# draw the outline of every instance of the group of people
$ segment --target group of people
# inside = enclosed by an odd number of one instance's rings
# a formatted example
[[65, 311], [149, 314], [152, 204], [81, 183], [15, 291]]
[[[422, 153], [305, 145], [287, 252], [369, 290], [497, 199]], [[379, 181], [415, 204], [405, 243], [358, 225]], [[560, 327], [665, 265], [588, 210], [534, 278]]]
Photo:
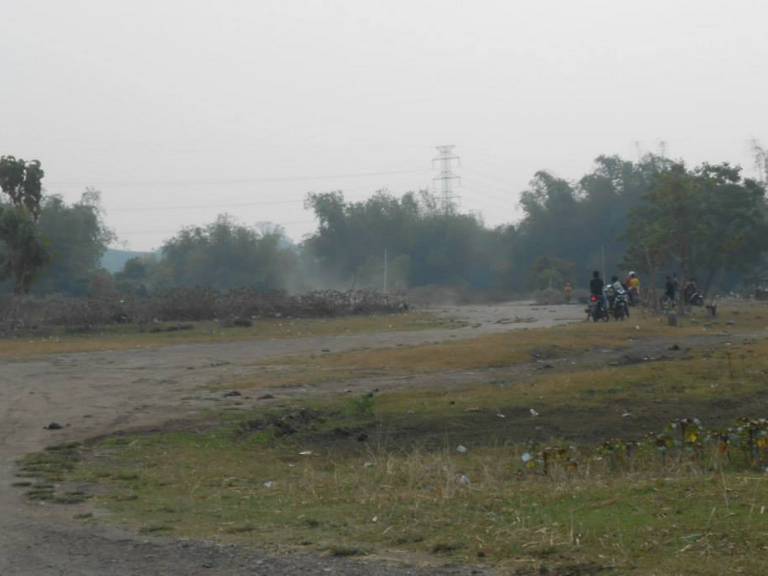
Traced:
[[[669, 306], [674, 307], [679, 295], [679, 283], [677, 274], [674, 274], [665, 276], [665, 290], [662, 299], [662, 306]], [[688, 305], [703, 305], [703, 296], [699, 294], [698, 287], [695, 278], [688, 279], [683, 288], [683, 295], [684, 303]]]
[[[619, 280], [618, 276], [612, 276], [610, 284], [605, 284], [601, 278], [599, 271], [594, 271], [592, 280], [590, 282], [590, 295], [594, 295], [601, 298], [606, 297], [606, 292], [613, 291], [616, 293], [628, 293], [630, 297], [630, 301], [631, 305], [636, 305], [639, 299], [641, 283], [636, 273], [631, 271], [624, 282]], [[571, 300], [573, 290], [570, 282], [566, 282], [564, 289], [565, 304], [569, 304]]]
[[[590, 296], [596, 296], [607, 310], [610, 306], [609, 296], [627, 294], [630, 307], [639, 304], [641, 284], [640, 280], [635, 272], [631, 271], [623, 282], [616, 275], [612, 276], [610, 283], [605, 283], [601, 277], [599, 271], [594, 271], [590, 283]], [[677, 275], [674, 273], [665, 277], [665, 290], [662, 300], [673, 306], [679, 295], [679, 283]], [[695, 279], [689, 279], [684, 286], [684, 296], [686, 302], [690, 302], [693, 297], [698, 294], [698, 288]], [[564, 299], [566, 304], [570, 304], [573, 290], [571, 283], [567, 281], [564, 288]]]
[[[594, 271], [593, 276], [590, 282], [590, 295], [595, 296], [606, 310], [610, 310], [616, 298], [626, 296], [629, 306], [635, 306], [639, 302], [641, 283], [636, 273], [632, 270], [624, 281], [619, 280], [617, 275], [612, 276], [610, 283], [605, 283], [601, 277], [599, 271]], [[629, 317], [629, 310], [625, 312]]]

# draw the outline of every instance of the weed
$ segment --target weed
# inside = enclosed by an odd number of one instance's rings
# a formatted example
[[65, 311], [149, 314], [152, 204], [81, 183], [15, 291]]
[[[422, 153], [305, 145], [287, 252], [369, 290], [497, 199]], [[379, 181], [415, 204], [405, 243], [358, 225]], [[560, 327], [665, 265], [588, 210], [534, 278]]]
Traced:
[[370, 552], [365, 549], [355, 546], [341, 545], [333, 545], [325, 548], [329, 555], [336, 557], [343, 557], [364, 556]]
[[156, 533], [172, 531], [173, 527], [169, 525], [160, 523], [154, 523], [152, 524], [146, 525], [140, 528], [139, 531], [140, 534], [154, 534]]
[[257, 528], [254, 525], [247, 522], [226, 527], [224, 530], [227, 534], [238, 534], [247, 533], [251, 532]]
[[375, 397], [373, 393], [368, 393], [349, 399], [349, 403], [351, 408], [351, 412], [356, 416], [363, 418], [367, 418], [372, 417], [374, 413]]
[[431, 547], [431, 552], [435, 554], [441, 554], [450, 553], [461, 549], [462, 545], [458, 543], [448, 542], [438, 542]]

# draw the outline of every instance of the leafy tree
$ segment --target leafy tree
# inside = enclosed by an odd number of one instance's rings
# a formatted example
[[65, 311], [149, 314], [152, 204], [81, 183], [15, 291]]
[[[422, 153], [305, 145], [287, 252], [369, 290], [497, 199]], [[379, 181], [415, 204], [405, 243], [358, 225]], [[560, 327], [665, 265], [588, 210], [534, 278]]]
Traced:
[[114, 277], [107, 270], [102, 268], [95, 272], [90, 279], [90, 282], [88, 288], [88, 294], [92, 296], [105, 298], [117, 296], [119, 294]]
[[544, 254], [572, 261], [576, 260], [581, 248], [580, 243], [574, 243], [580, 223], [577, 214], [579, 201], [576, 190], [572, 184], [545, 171], [538, 171], [527, 190], [522, 193], [520, 203], [525, 213], [525, 217], [519, 225], [522, 241], [518, 253], [526, 269], [530, 269], [536, 259]]
[[14, 294], [23, 294], [29, 291], [32, 284], [50, 260], [50, 256], [41, 238], [36, 224], [26, 209], [21, 206], [0, 205], [0, 238], [2, 242], [0, 249], [0, 279], [12, 279]]
[[768, 248], [768, 220], [766, 216], [765, 189], [763, 185], [751, 179], [742, 179], [741, 168], [724, 163], [719, 165], [705, 164], [695, 170], [701, 202], [701, 225], [703, 233], [699, 239], [694, 253], [696, 269], [704, 272], [704, 291], [708, 291], [717, 273], [722, 276], [725, 272], [742, 272], [759, 259], [761, 254]]
[[434, 197], [427, 192], [407, 193], [398, 199], [384, 189], [364, 202], [346, 202], [341, 191], [308, 195], [306, 205], [314, 211], [319, 224], [317, 232], [305, 241], [305, 249], [315, 257], [325, 271], [352, 285], [382, 286], [384, 250], [388, 252], [394, 283], [403, 286], [421, 286], [429, 284], [462, 285], [485, 290], [493, 285], [491, 257], [499, 245], [500, 234], [490, 230], [476, 217], [440, 209]]
[[667, 171], [659, 175], [653, 188], [642, 204], [630, 212], [630, 225], [624, 237], [631, 242], [624, 261], [630, 266], [652, 274], [666, 266], [672, 266], [680, 270], [681, 286], [697, 272], [705, 273], [707, 288], [718, 270], [742, 271], [768, 247], [764, 194], [764, 187], [752, 180], [741, 180], [741, 169], [725, 164], [716, 165], [705, 164], [689, 172], [683, 164], [675, 164]]
[[669, 260], [669, 252], [666, 235], [662, 229], [655, 227], [656, 218], [654, 209], [646, 205], [641, 205], [632, 210], [628, 218], [628, 226], [621, 238], [626, 242], [627, 247], [622, 262], [623, 268], [636, 271], [643, 279], [644, 290], [650, 295], [649, 303], [655, 309], [659, 302], [659, 295], [657, 289], [659, 273]]
[[295, 269], [295, 255], [280, 228], [260, 232], [252, 227], [241, 225], [229, 216], [221, 214], [215, 222], [203, 227], [190, 227], [182, 229], [177, 235], [166, 242], [162, 249], [162, 258], [157, 271], [158, 284], [209, 286], [224, 290], [239, 287], [251, 287], [264, 290], [283, 288]]
[[552, 288], [560, 289], [568, 281], [573, 282], [575, 279], [575, 265], [571, 262], [547, 256], [541, 256], [536, 259], [529, 274], [529, 283], [530, 287], [535, 289]]
[[101, 259], [109, 244], [114, 241], [115, 235], [104, 223], [100, 201], [101, 195], [97, 190], [88, 189], [83, 193], [79, 202], [69, 205], [59, 195], [47, 196], [41, 208], [38, 223], [40, 233], [50, 246], [51, 264], [41, 276], [35, 286], [34, 293], [65, 293], [75, 295], [83, 295], [89, 292], [95, 277], [101, 272]]
[[42, 186], [41, 182], [44, 175], [40, 162], [36, 160], [26, 162], [22, 159], [17, 159], [12, 156], [1, 156], [0, 161], [0, 187], [10, 198], [11, 203], [16, 206], [23, 206], [32, 216], [36, 220], [40, 212], [42, 197]]
[[25, 162], [12, 156], [1, 156], [0, 161], [0, 189], [9, 197], [9, 203], [0, 203], [0, 279], [12, 279], [14, 293], [19, 294], [27, 292], [35, 279], [50, 260], [46, 247], [37, 229], [36, 222], [41, 210], [42, 188], [41, 183], [44, 173], [38, 161]]
[[153, 257], [137, 257], [128, 260], [125, 264], [123, 270], [115, 274], [115, 279], [116, 287], [121, 293], [141, 296], [145, 296], [149, 294], [154, 276], [156, 281], [158, 264]]

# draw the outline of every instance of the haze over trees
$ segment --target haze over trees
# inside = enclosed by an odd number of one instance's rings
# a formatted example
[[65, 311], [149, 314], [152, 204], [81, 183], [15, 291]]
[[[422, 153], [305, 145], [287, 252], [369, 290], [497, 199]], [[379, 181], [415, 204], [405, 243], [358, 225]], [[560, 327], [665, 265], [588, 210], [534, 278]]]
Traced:
[[500, 232], [486, 228], [477, 217], [439, 207], [435, 197], [425, 192], [404, 194], [400, 199], [385, 191], [380, 191], [364, 202], [345, 202], [342, 192], [309, 193], [306, 204], [313, 210], [318, 221], [318, 230], [306, 240], [304, 247], [326, 274], [364, 285], [383, 286], [383, 272], [384, 252], [387, 251], [388, 273], [391, 284], [402, 288], [432, 284], [463, 285], [476, 289], [491, 289], [498, 277], [494, 275], [495, 256], [502, 245]]
[[706, 164], [693, 169], [651, 153], [635, 162], [616, 156], [599, 156], [589, 172], [574, 182], [544, 170], [537, 172], [521, 196], [522, 219], [516, 223], [489, 229], [478, 216], [463, 213], [453, 205], [444, 206], [426, 190], [397, 196], [383, 189], [364, 201], [348, 201], [341, 191], [308, 193], [305, 204], [314, 214], [319, 226], [299, 246], [292, 243], [278, 226], [250, 226], [224, 214], [206, 226], [188, 226], [166, 241], [156, 255], [130, 259], [121, 272], [111, 275], [100, 268], [100, 259], [115, 237], [106, 224], [98, 192], [88, 189], [79, 201], [69, 206], [59, 195], [42, 196], [40, 164], [5, 156], [0, 163], [0, 183], [8, 200], [0, 204], [0, 265], [7, 290], [40, 294], [61, 293], [74, 295], [118, 293], [145, 295], [158, 288], [201, 285], [223, 290], [237, 288], [305, 290], [314, 287], [383, 289], [386, 259], [387, 289], [394, 290], [436, 285], [490, 293], [509, 294], [551, 287], [560, 288], [566, 280], [577, 286], [585, 285], [593, 268], [617, 275], [635, 268], [651, 285], [666, 271], [678, 271], [682, 279], [697, 277], [703, 289], [733, 285], [748, 274], [760, 274], [765, 267], [768, 236], [764, 183], [743, 177], [740, 168], [726, 164]]
[[116, 238], [114, 232], [108, 228], [104, 222], [101, 207], [101, 193], [89, 188], [82, 195], [78, 202], [68, 205], [59, 195], [46, 196], [42, 205], [38, 222], [39, 233], [46, 243], [50, 256], [50, 262], [41, 273], [33, 288], [35, 294], [63, 293], [77, 295], [87, 295], [95, 290], [100, 280], [106, 282], [100, 263], [103, 255], [109, 246]]
[[662, 269], [679, 270], [681, 284], [697, 276], [702, 281], [699, 287], [706, 293], [717, 275], [723, 276], [726, 272], [742, 273], [768, 249], [768, 222], [766, 218], [765, 188], [755, 180], [742, 178], [741, 169], [725, 163], [717, 165], [704, 164], [692, 170], [680, 163], [674, 164], [657, 177], [649, 194], [629, 213], [630, 225], [624, 236], [630, 243], [624, 261], [626, 266], [640, 270], [653, 280]]

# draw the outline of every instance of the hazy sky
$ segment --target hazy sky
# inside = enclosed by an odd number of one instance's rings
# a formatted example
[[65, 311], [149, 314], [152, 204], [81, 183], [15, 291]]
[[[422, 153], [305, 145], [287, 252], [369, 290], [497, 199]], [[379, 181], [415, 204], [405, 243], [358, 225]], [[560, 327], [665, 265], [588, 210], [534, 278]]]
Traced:
[[47, 191], [74, 200], [87, 185], [101, 189], [109, 223], [132, 249], [154, 248], [183, 225], [209, 223], [219, 212], [229, 212], [250, 225], [264, 220], [282, 224], [296, 241], [314, 228], [313, 216], [301, 206], [306, 191], [340, 190], [358, 200], [383, 187], [398, 194], [432, 185], [435, 145], [454, 144], [460, 159], [462, 210], [480, 210], [489, 225], [518, 219], [518, 196], [536, 170], [546, 168], [565, 178], [579, 178], [599, 153], [637, 157], [637, 141], [646, 152], [666, 140], [668, 154], [692, 162], [729, 160], [753, 172], [748, 140], [757, 137], [768, 145], [768, 2], [744, 0], [593, 0], [436, 0], [242, 0], [130, 0], [0, 0], [0, 153], [42, 160]]

